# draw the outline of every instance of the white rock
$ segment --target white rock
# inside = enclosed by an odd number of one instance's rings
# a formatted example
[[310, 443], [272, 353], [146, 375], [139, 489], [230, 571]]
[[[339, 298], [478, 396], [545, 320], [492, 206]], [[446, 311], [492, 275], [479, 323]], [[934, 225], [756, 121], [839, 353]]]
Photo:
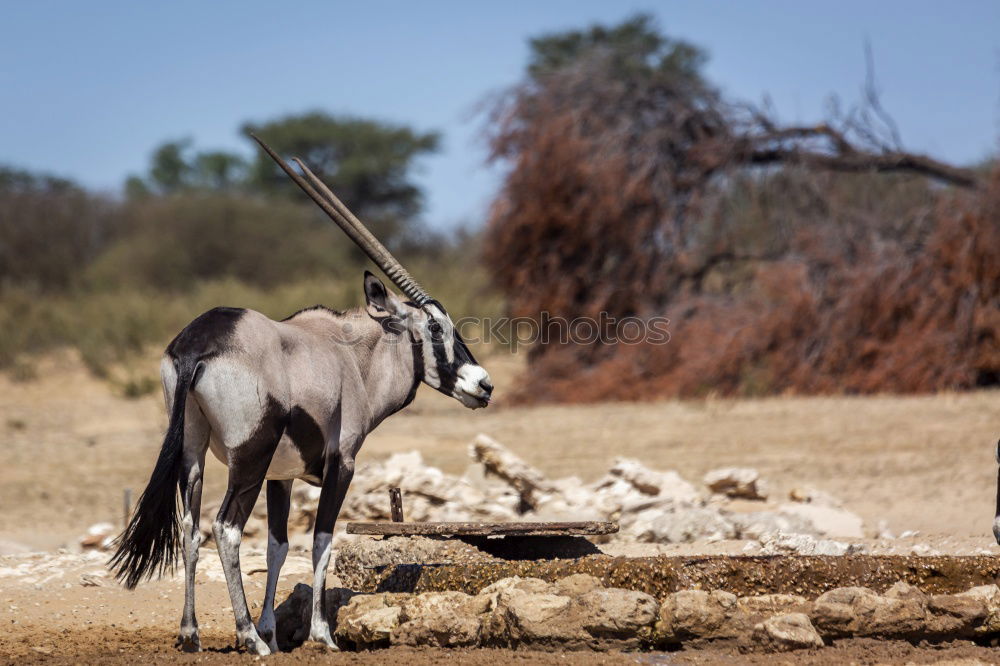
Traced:
[[671, 497], [651, 496], [643, 495], [639, 497], [629, 497], [623, 500], [621, 509], [622, 514], [638, 514], [650, 511], [661, 513], [674, 510], [678, 507], [678, 503]]
[[739, 498], [755, 500], [762, 500], [767, 498], [767, 491], [757, 470], [752, 468], [731, 467], [712, 470], [705, 474], [703, 482], [712, 492], [724, 495], [731, 498]]
[[101, 522], [92, 525], [87, 529], [87, 534], [93, 536], [111, 534], [115, 529], [113, 524], [109, 522]]
[[633, 502], [638, 502], [649, 496], [642, 493], [631, 484], [623, 479], [609, 475], [604, 477], [590, 487], [594, 494], [594, 507], [608, 517], [613, 517], [622, 512], [624, 505]]
[[793, 553], [800, 554], [811, 554], [815, 548], [816, 540], [811, 535], [795, 533], [791, 534], [780, 532], [762, 534], [759, 539], [761, 546], [762, 552], [769, 554]]
[[750, 539], [759, 539], [763, 534], [776, 532], [810, 534], [816, 536], [819, 532], [811, 521], [803, 517], [778, 512], [773, 511], [733, 512], [726, 512], [726, 517], [734, 525], [737, 538]]
[[918, 556], [933, 556], [938, 555], [941, 553], [929, 545], [924, 543], [919, 543], [912, 546], [911, 551], [912, 554]]
[[882, 539], [891, 540], [896, 538], [892, 531], [889, 529], [887, 520], [879, 520], [876, 531], [876, 539]]
[[752, 641], [761, 648], [770, 651], [786, 651], [810, 648], [819, 648], [824, 646], [823, 640], [812, 624], [808, 616], [802, 613], [791, 613], [772, 617], [755, 626], [752, 633]]
[[679, 502], [696, 502], [700, 497], [697, 489], [674, 471], [668, 471], [662, 472], [649, 469], [639, 461], [634, 459], [620, 457], [615, 459], [609, 471], [609, 476], [619, 478], [627, 482], [638, 491], [646, 495], [654, 495], [671, 498]]
[[383, 462], [384, 477], [386, 485], [391, 487], [400, 485], [406, 475], [414, 473], [426, 469], [420, 452], [415, 450], [410, 452], [393, 454]]
[[860, 538], [864, 537], [863, 526], [863, 521], [860, 516], [847, 510], [829, 506], [793, 503], [784, 503], [777, 508], [779, 512], [788, 515], [795, 516], [809, 520], [815, 527], [818, 533], [825, 536], [848, 538]]
[[[346, 636], [360, 646], [373, 645], [384, 641], [388, 641], [393, 630], [398, 626], [401, 609], [399, 605], [389, 605], [381, 599], [376, 598], [369, 600], [360, 595], [353, 599], [338, 614], [337, 634]], [[354, 599], [363, 599], [355, 603]], [[366, 602], [363, 607], [362, 602]]]
[[484, 494], [484, 496], [491, 497], [508, 493], [513, 491], [508, 483], [503, 481], [494, 475], [488, 473], [485, 466], [481, 463], [477, 462], [472, 462], [466, 468], [461, 480]]
[[724, 518], [720, 512], [711, 508], [705, 508], [679, 509], [674, 512], [663, 514], [651, 522], [649, 531], [641, 536], [637, 535], [638, 540], [659, 543], [681, 543], [690, 542], [712, 536], [722, 535], [726, 538], [733, 538], [736, 533], [731, 523]]
[[452, 486], [451, 500], [465, 507], [472, 508], [488, 501], [488, 496], [480, 489], [475, 487], [463, 479], [455, 481], [448, 481]]
[[532, 509], [536, 507], [538, 495], [555, 491], [551, 481], [535, 468], [528, 464], [502, 444], [485, 434], [478, 434], [469, 447], [469, 452], [473, 459], [482, 464], [489, 473], [508, 483], [519, 494], [522, 505]]
[[91, 525], [88, 529], [86, 534], [79, 538], [78, 542], [82, 549], [93, 549], [106, 550], [110, 548], [114, 539], [115, 529], [114, 525], [109, 522], [102, 522]]
[[794, 502], [815, 504], [824, 506], [841, 507], [843, 503], [837, 498], [824, 491], [811, 487], [795, 487], [789, 493], [789, 499]]
[[819, 555], [832, 555], [839, 556], [844, 555], [859, 554], [865, 552], [865, 547], [861, 544], [853, 544], [827, 539], [819, 539], [812, 554]]
[[826, 539], [817, 539], [807, 534], [789, 534], [781, 532], [762, 534], [760, 541], [763, 554], [775, 554], [792, 553], [802, 555], [833, 555], [838, 556], [863, 552], [865, 548], [861, 545], [847, 543]]

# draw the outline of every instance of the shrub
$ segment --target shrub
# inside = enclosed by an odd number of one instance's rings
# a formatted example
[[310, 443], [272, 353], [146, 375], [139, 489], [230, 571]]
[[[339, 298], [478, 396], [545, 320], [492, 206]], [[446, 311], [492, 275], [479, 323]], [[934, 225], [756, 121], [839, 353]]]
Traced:
[[590, 348], [551, 346], [533, 359], [522, 400], [534, 400], [541, 394], [554, 401], [630, 400], [672, 396], [753, 395], [780, 393], [827, 393], [924, 392], [1000, 385], [1000, 264], [994, 258], [1000, 243], [1000, 170], [980, 198], [944, 196], [925, 223], [926, 235], [914, 243], [891, 242], [867, 232], [846, 249], [828, 236], [840, 233], [816, 228], [799, 230], [787, 254], [776, 260], [750, 262], [739, 288], [684, 290], [666, 304], [663, 311], [670, 319], [670, 344]]
[[280, 201], [242, 198], [225, 194], [187, 193], [182, 195], [144, 199], [129, 203], [124, 210], [125, 225], [118, 241], [106, 249], [86, 272], [86, 282], [91, 288], [106, 289], [125, 285], [174, 290], [189, 289], [197, 282], [231, 277], [249, 284], [266, 287], [319, 275], [339, 277], [357, 269], [361, 259], [339, 232], [307, 206]]

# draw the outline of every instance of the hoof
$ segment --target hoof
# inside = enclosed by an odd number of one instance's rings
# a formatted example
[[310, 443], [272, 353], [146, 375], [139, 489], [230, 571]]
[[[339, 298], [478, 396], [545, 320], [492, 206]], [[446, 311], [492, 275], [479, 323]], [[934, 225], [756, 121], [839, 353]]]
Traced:
[[258, 626], [258, 633], [261, 639], [265, 642], [272, 653], [276, 653], [279, 651], [277, 645], [275, 637], [275, 631], [272, 629], [266, 629], [262, 630]]
[[238, 641], [239, 646], [244, 648], [251, 654], [266, 656], [271, 654], [271, 651], [267, 643], [266, 643], [255, 633], [241, 638]]
[[175, 643], [175, 647], [185, 652], [201, 652], [200, 638], [196, 630], [196, 632], [180, 634]]
[[328, 629], [317, 631], [311, 631], [309, 638], [310, 641], [316, 642], [324, 646], [331, 651], [339, 652], [340, 648], [339, 647], [331, 636]]

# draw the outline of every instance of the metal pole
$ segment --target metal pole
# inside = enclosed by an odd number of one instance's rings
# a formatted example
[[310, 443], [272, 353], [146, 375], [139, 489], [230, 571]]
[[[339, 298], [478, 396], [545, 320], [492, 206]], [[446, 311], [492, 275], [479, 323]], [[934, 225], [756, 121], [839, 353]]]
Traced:
[[123, 525], [128, 525], [131, 512], [132, 496], [132, 488], [125, 488], [123, 495]]
[[397, 487], [389, 488], [389, 498], [390, 502], [391, 518], [393, 522], [404, 522], [403, 512], [401, 494], [401, 490]]

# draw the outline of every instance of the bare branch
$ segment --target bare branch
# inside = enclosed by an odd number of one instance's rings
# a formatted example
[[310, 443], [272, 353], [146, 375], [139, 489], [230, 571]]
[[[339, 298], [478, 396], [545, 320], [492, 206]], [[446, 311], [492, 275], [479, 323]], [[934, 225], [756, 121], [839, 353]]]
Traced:
[[778, 137], [764, 137], [762, 141], [752, 143], [743, 157], [747, 163], [759, 165], [785, 163], [840, 172], [859, 173], [877, 173], [906, 172], [918, 174], [960, 187], [977, 188], [981, 185], [977, 174], [972, 170], [956, 167], [924, 155], [898, 151], [878, 153], [860, 150], [847, 143], [838, 152], [830, 153], [805, 149], [800, 146], [783, 147], [785, 146], [767, 147], [768, 143], [779, 138], [797, 137], [801, 138], [820, 135], [827, 136], [836, 143], [845, 141], [841, 135], [825, 126], [820, 126], [810, 133], [807, 128], [789, 128], [780, 132]]
[[[902, 151], [902, 140], [896, 122], [888, 112], [882, 107], [875, 77], [874, 59], [870, 41], [866, 40], [865, 45], [866, 69], [866, 81], [864, 89], [864, 99], [868, 109], [872, 111], [888, 132], [891, 139], [891, 146], [896, 151]], [[873, 128], [875, 123], [869, 123]]]

